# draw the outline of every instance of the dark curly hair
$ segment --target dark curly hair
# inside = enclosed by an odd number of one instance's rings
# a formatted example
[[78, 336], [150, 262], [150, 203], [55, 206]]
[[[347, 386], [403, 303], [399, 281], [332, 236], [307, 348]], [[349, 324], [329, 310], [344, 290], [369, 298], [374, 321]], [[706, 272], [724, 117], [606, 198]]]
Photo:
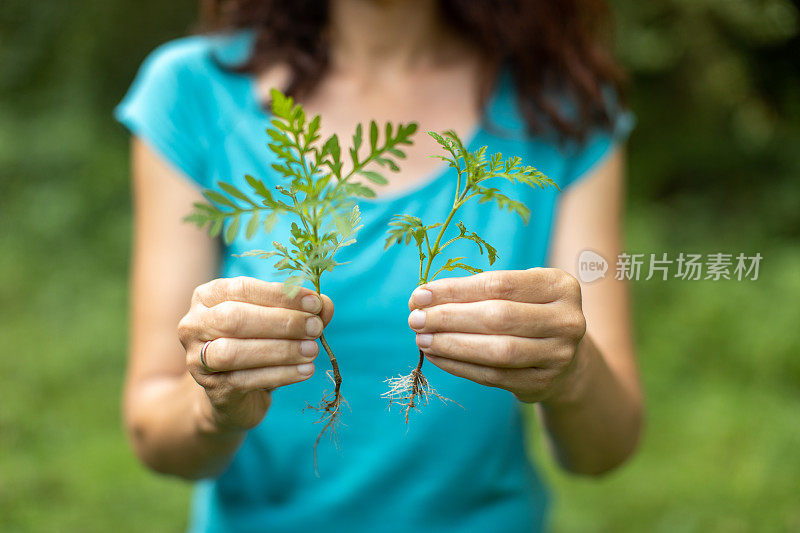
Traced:
[[[604, 88], [613, 89], [619, 96], [623, 77], [622, 72], [611, 56], [608, 46], [609, 13], [605, 0], [438, 0], [440, 8], [453, 29], [463, 35], [470, 35], [488, 59], [480, 96], [482, 106], [486, 102], [499, 68], [508, 66], [517, 90], [520, 109], [531, 133], [553, 129], [563, 138], [583, 138], [592, 127], [610, 128], [612, 121], [611, 112], [604, 97]], [[286, 92], [296, 96], [311, 92], [324, 74], [329, 60], [328, 42], [325, 37], [329, 11], [327, 0], [201, 0], [203, 27], [210, 30], [250, 29], [256, 32], [254, 47], [250, 57], [235, 70], [254, 74], [278, 63], [287, 64], [291, 75]]]

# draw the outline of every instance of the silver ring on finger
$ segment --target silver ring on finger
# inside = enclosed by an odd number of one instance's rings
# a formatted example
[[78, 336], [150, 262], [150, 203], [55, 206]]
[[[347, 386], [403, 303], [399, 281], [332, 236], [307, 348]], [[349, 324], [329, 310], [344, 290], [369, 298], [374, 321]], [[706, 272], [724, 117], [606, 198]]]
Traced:
[[210, 340], [205, 342], [200, 352], [200, 361], [203, 368], [207, 373], [216, 373], [217, 371], [209, 367], [206, 361], [206, 355], [208, 346], [214, 341]]

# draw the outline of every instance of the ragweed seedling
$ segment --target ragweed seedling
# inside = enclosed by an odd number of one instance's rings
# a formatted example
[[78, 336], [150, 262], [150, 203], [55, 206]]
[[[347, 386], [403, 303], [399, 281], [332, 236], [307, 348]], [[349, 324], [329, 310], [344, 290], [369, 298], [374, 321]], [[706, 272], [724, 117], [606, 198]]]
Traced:
[[[426, 225], [419, 217], [408, 215], [394, 215], [384, 248], [397, 244], [414, 243], [419, 251], [419, 287], [433, 280], [441, 273], [462, 270], [473, 274], [483, 272], [480, 268], [463, 263], [464, 257], [449, 257], [443, 263], [439, 257], [448, 246], [460, 240], [467, 240], [476, 244], [482, 256], [485, 249], [490, 266], [498, 259], [497, 250], [474, 232], [468, 230], [462, 222], [457, 222], [458, 233], [442, 243], [448, 229], [460, 207], [473, 198], [477, 198], [479, 203], [495, 202], [500, 209], [505, 209], [518, 214], [526, 224], [530, 217], [530, 211], [522, 202], [515, 200], [500, 192], [499, 188], [486, 186], [487, 179], [500, 178], [513, 182], [543, 188], [556, 185], [552, 180], [532, 166], [523, 166], [520, 158], [515, 156], [504, 159], [499, 152], [486, 159], [486, 145], [474, 152], [467, 151], [455, 131], [449, 130], [440, 135], [435, 132], [427, 132], [449, 155], [434, 155], [456, 170], [457, 180], [452, 208], [443, 222]], [[433, 389], [422, 372], [424, 353], [420, 348], [418, 364], [410, 373], [388, 379], [389, 390], [382, 396], [404, 408], [406, 424], [411, 410], [428, 403], [430, 396], [445, 401], [450, 401]], [[437, 259], [438, 268], [431, 274], [432, 269]]]
[[[270, 234], [281, 215], [293, 218], [286, 244], [275, 241], [271, 250], [252, 250], [241, 255], [277, 260], [273, 267], [278, 271], [290, 274], [284, 282], [284, 291], [293, 297], [307, 281], [321, 295], [321, 276], [342, 264], [335, 260], [335, 254], [341, 249], [354, 243], [356, 234], [360, 227], [360, 212], [355, 199], [375, 197], [375, 191], [357, 179], [362, 178], [375, 185], [387, 184], [387, 179], [375, 169], [377, 165], [393, 171], [399, 170], [396, 160], [404, 158], [403, 146], [412, 144], [411, 137], [418, 126], [414, 123], [394, 125], [386, 122], [382, 137], [374, 120], [369, 125], [369, 151], [363, 159], [359, 152], [363, 141], [361, 124], [357, 126], [349, 152], [349, 161], [346, 170], [337, 134], [321, 142], [319, 133], [321, 120], [319, 115], [307, 120], [303, 107], [279, 91], [273, 89], [271, 106], [273, 118], [267, 132], [270, 139], [268, 146], [279, 160], [271, 166], [287, 183], [273, 188], [279, 193], [275, 196], [262, 180], [248, 175], [246, 180], [251, 190], [245, 192], [227, 182], [219, 182], [220, 191], [207, 190], [203, 193], [209, 203], [197, 203], [186, 220], [202, 227], [208, 227], [212, 236], [221, 235], [230, 244], [239, 234], [241, 224], [245, 224], [245, 237], [252, 238], [260, 228]], [[327, 373], [333, 384], [333, 392], [325, 391], [320, 405], [311, 407], [322, 411], [319, 421], [324, 424], [314, 445], [315, 465], [317, 445], [327, 430], [333, 435], [343, 401], [341, 390], [342, 379], [337, 360], [323, 333], [319, 339], [329, 357], [332, 369]]]

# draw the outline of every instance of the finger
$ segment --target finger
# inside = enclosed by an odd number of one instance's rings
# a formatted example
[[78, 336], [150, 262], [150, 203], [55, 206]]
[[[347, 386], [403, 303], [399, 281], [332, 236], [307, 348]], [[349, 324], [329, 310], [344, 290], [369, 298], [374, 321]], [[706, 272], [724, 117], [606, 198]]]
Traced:
[[274, 282], [267, 282], [255, 278], [243, 277], [219, 278], [197, 287], [193, 296], [193, 302], [202, 304], [209, 308], [226, 301], [234, 301], [248, 303], [268, 307], [273, 307], [298, 310], [318, 314], [323, 308], [323, 302], [315, 292], [306, 288], [301, 288], [294, 297], [290, 297], [284, 292], [282, 283]]
[[550, 380], [553, 370], [532, 368], [524, 369], [514, 369], [485, 366], [426, 354], [426, 358], [433, 364], [450, 374], [470, 380], [483, 385], [510, 390], [528, 390], [538, 387], [545, 388]]
[[332, 301], [328, 296], [323, 294], [322, 297], [322, 310], [318, 313], [321, 318], [325, 327], [332, 319], [334, 312], [334, 305]]
[[511, 335], [527, 337], [547, 337], [562, 333], [561, 321], [568, 310], [559, 308], [559, 304], [525, 304], [516, 302], [496, 300], [468, 303], [450, 303], [422, 309], [416, 309], [411, 312], [408, 319], [409, 327], [419, 333], [450, 332], [475, 333], [498, 335]]
[[453, 302], [473, 302], [490, 299], [507, 300], [529, 303], [547, 303], [555, 301], [574, 292], [577, 281], [573, 277], [561, 270], [548, 268], [534, 268], [527, 270], [494, 271], [458, 278], [443, 278], [421, 286], [413, 291], [410, 303], [412, 308], [423, 308]]
[[203, 335], [210, 337], [202, 340], [211, 340], [221, 337], [227, 337], [243, 339], [315, 339], [321, 335], [323, 328], [323, 323], [320, 317], [314, 314], [293, 310], [259, 306], [254, 304], [231, 301], [225, 301], [204, 311], [201, 319]]
[[215, 372], [220, 372], [263, 367], [301, 364], [313, 361], [319, 353], [317, 341], [309, 340], [247, 339], [225, 338], [218, 338], [208, 343], [205, 353], [205, 360], [207, 367]]
[[215, 387], [244, 393], [266, 389], [270, 390], [279, 387], [303, 381], [309, 378], [314, 372], [314, 364], [309, 362], [298, 365], [277, 366], [240, 370], [215, 374], [207, 378], [216, 382]]
[[460, 333], [438, 333], [436, 334], [418, 334], [416, 341], [418, 346], [424, 353], [459, 361], [480, 365], [504, 368], [548, 368], [561, 359], [556, 358], [563, 345], [556, 338], [534, 339], [500, 335], [487, 335]]

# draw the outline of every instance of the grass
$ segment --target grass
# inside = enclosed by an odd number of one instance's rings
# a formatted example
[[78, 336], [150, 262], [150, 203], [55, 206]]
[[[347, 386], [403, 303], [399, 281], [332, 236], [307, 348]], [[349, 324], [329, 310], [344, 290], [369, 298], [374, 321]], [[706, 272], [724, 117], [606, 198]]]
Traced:
[[[121, 430], [119, 397], [125, 362], [127, 263], [130, 227], [124, 134], [107, 124], [80, 123], [80, 115], [50, 115], [47, 129], [6, 107], [0, 111], [0, 192], [0, 226], [10, 229], [0, 233], [0, 330], [4, 380], [0, 417], [0, 531], [175, 531], [185, 528], [189, 489], [186, 483], [149, 474], [134, 460]], [[756, 214], [710, 212], [682, 204], [634, 205], [629, 214], [629, 249], [634, 252], [723, 251], [761, 252], [764, 258], [759, 282], [639, 282], [634, 284], [636, 330], [648, 401], [648, 428], [638, 456], [624, 469], [598, 480], [572, 478], [559, 472], [542, 452], [541, 437], [536, 435], [537, 453], [557, 496], [552, 522], [555, 531], [787, 531], [800, 529], [800, 502], [797, 490], [800, 473], [800, 427], [796, 417], [800, 409], [800, 306], [788, 296], [800, 294], [800, 250], [793, 241], [764, 231]]]

